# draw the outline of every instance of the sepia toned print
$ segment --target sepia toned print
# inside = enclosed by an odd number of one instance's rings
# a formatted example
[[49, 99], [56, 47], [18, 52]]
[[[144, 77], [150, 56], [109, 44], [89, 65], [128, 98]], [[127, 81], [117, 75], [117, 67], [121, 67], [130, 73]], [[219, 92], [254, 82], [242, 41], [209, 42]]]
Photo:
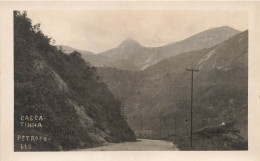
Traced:
[[[247, 13], [240, 11], [162, 11], [115, 10], [111, 11], [14, 11], [14, 151], [171, 151], [182, 150], [186, 151], [225, 150], [248, 150], [248, 42]], [[58, 14], [61, 18], [55, 19]]]

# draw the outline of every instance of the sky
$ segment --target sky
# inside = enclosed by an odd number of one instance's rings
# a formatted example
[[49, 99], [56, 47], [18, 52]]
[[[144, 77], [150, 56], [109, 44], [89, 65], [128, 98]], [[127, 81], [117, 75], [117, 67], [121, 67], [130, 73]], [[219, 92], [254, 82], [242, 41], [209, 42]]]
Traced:
[[82, 11], [28, 11], [28, 17], [32, 19], [32, 24], [40, 23], [42, 32], [56, 41], [56, 45], [66, 45], [78, 49], [98, 53], [117, 47], [122, 41], [128, 38], [131, 38], [137, 41], [142, 45], [148, 47], [155, 47], [182, 40], [202, 31], [215, 27], [228, 26], [241, 31], [248, 29], [248, 17], [247, 12], [243, 11], [187, 11], [165, 10], [88, 10]]

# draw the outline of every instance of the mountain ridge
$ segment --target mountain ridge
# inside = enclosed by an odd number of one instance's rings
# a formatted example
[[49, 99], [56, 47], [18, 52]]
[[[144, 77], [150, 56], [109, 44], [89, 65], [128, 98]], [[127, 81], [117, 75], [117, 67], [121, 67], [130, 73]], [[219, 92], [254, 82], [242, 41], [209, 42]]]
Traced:
[[[240, 43], [245, 44], [248, 40], [249, 39], [245, 36], [248, 35], [248, 30], [245, 31], [240, 33], [217, 45], [213, 47], [200, 50], [197, 50], [188, 52], [165, 59], [145, 69], [145, 71], [155, 72], [157, 68], [161, 70], [156, 72], [158, 73], [173, 72], [180, 72], [180, 70], [176, 70], [177, 69], [181, 67], [179, 65], [177, 68], [176, 64], [179, 60], [183, 62], [182, 66], [193, 68], [195, 68], [201, 70], [205, 70], [205, 67], [209, 69], [206, 70], [211, 70], [215, 68], [226, 68], [226, 69], [233, 63], [234, 63], [240, 59], [241, 59], [240, 56], [244, 56], [242, 54], [236, 57], [237, 52], [244, 51], [248, 52], [247, 51], [247, 46], [245, 45], [239, 45]], [[204, 56], [197, 62], [197, 64], [192, 62], [196, 62], [196, 60], [189, 62], [188, 59], [184, 60], [182, 59], [187, 56], [189, 56], [191, 60], [193, 56], [192, 54], [200, 54]], [[217, 51], [220, 50], [224, 50], [230, 48], [232, 48], [228, 51], [223, 52], [217, 56], [216, 55], [217, 53], [221, 53]], [[246, 66], [248, 62], [240, 62], [241, 65]], [[226, 62], [226, 64], [224, 65], [220, 63], [216, 63], [218, 62]], [[224, 61], [223, 59], [224, 57], [228, 57], [228, 59]], [[216, 58], [218, 60], [211, 61], [212, 58]], [[225, 55], [222, 55], [225, 53], [229, 53], [229, 56]], [[183, 67], [181, 70], [185, 70], [185, 68]], [[225, 45], [229, 43], [229, 46]], [[234, 47], [229, 47], [232, 45]], [[229, 61], [234, 60], [234, 62]], [[236, 53], [233, 51], [237, 51]], [[190, 63], [185, 63], [188, 62]]]
[[75, 51], [79, 52], [83, 54], [90, 54], [91, 55], [96, 53], [94, 53], [89, 51], [83, 50], [79, 50], [75, 48], [65, 45], [56, 45], [57, 48], [62, 50], [64, 53], [69, 54]]
[[172, 56], [190, 51], [206, 48], [212, 47], [241, 32], [228, 26], [223, 26], [221, 27], [217, 27], [206, 30], [193, 35], [180, 41], [172, 43], [157, 47], [147, 47], [143, 46], [138, 42], [132, 38], [128, 38], [124, 40], [116, 47], [94, 55], [88, 56], [90, 55], [85, 55], [83, 58], [90, 63], [95, 66], [102, 67], [114, 67], [120, 69], [136, 71], [143, 70], [152, 65], [162, 60]]
[[121, 42], [118, 47], [120, 48], [124, 47], [135, 46], [139, 47], [142, 45], [140, 43], [132, 38], [127, 38]]
[[[178, 138], [182, 138], [177, 144], [187, 143], [184, 147], [189, 147], [188, 140], [185, 140], [182, 136], [188, 137], [189, 135], [190, 85], [191, 78], [190, 73], [185, 70], [191, 68], [199, 69], [199, 72], [194, 73], [194, 118], [196, 121], [194, 124], [194, 131], [209, 127], [213, 129], [216, 128], [223, 123], [227, 124], [231, 123], [233, 127], [243, 139], [245, 142], [248, 138], [247, 133], [248, 77], [248, 31], [244, 31], [232, 37], [221, 43], [210, 48], [192, 51], [173, 56], [159, 62], [141, 71], [130, 71], [114, 68], [98, 68], [98, 72], [101, 78], [108, 83], [108, 87], [117, 98], [122, 101], [125, 108], [129, 124], [134, 131], [140, 134], [140, 119], [142, 116], [142, 130], [144, 135], [157, 139], [170, 136], [174, 136], [173, 123], [173, 118], [177, 119], [177, 130]], [[206, 147], [217, 143], [221, 140], [207, 140], [207, 138], [199, 138], [202, 140], [196, 140], [202, 149], [206, 149], [210, 148], [215, 149], [226, 149], [225, 145], [217, 145], [206, 148]], [[233, 146], [232, 142], [227, 142], [228, 146]], [[227, 140], [231, 136], [222, 136]], [[160, 136], [160, 125], [162, 132], [162, 136]], [[208, 142], [204, 143], [206, 139]]]

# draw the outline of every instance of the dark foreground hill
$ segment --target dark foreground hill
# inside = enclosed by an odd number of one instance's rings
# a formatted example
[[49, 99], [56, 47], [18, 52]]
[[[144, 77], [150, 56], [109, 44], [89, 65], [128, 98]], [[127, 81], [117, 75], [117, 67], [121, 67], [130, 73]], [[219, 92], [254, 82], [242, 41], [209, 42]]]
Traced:
[[133, 132], [128, 126], [123, 115], [121, 113], [121, 102], [114, 97], [107, 88], [106, 84], [102, 82], [96, 73], [96, 69], [85, 62], [81, 57], [81, 53], [75, 52], [68, 55], [59, 50], [55, 47], [50, 45], [50, 39], [41, 32], [38, 25], [32, 27], [30, 19], [28, 19], [26, 13], [14, 12], [14, 148], [16, 151], [23, 150], [29, 150], [34, 151], [43, 150], [47, 151], [54, 150], [67, 150], [97, 146], [109, 142], [135, 141], [135, 137]]
[[[186, 71], [187, 68], [193, 68], [201, 70], [194, 74], [194, 90], [193, 111], [194, 143], [195, 149], [204, 150], [219, 150], [242, 149], [247, 149], [247, 143], [248, 97], [248, 32], [246, 31], [234, 36], [220, 44], [213, 47], [180, 54], [164, 60], [142, 71], [129, 71], [110, 68], [98, 68], [99, 75], [107, 82], [109, 87], [116, 97], [120, 99], [125, 107], [128, 121], [131, 127], [136, 132], [145, 136], [142, 137], [171, 139], [175, 140], [174, 135], [178, 136], [176, 141], [180, 148], [187, 149], [189, 146], [190, 122], [190, 93], [191, 73]], [[177, 128], [175, 132], [175, 120]], [[142, 125], [142, 134], [141, 130]]]

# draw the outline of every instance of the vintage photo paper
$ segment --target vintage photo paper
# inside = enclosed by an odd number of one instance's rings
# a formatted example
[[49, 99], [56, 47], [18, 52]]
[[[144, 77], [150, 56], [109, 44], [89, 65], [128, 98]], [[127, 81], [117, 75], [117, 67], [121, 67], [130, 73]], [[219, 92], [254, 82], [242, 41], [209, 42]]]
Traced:
[[1, 133], [1, 160], [33, 160], [37, 158], [44, 160], [83, 160], [98, 160], [106, 158], [116, 160], [155, 160], [163, 157], [167, 160], [190, 160], [196, 158], [204, 158], [208, 160], [224, 160], [228, 159], [245, 160], [256, 160], [260, 157], [255, 153], [259, 147], [258, 127], [259, 99], [258, 37], [259, 33], [259, 2], [253, 2], [8, 2], [1, 2]]

